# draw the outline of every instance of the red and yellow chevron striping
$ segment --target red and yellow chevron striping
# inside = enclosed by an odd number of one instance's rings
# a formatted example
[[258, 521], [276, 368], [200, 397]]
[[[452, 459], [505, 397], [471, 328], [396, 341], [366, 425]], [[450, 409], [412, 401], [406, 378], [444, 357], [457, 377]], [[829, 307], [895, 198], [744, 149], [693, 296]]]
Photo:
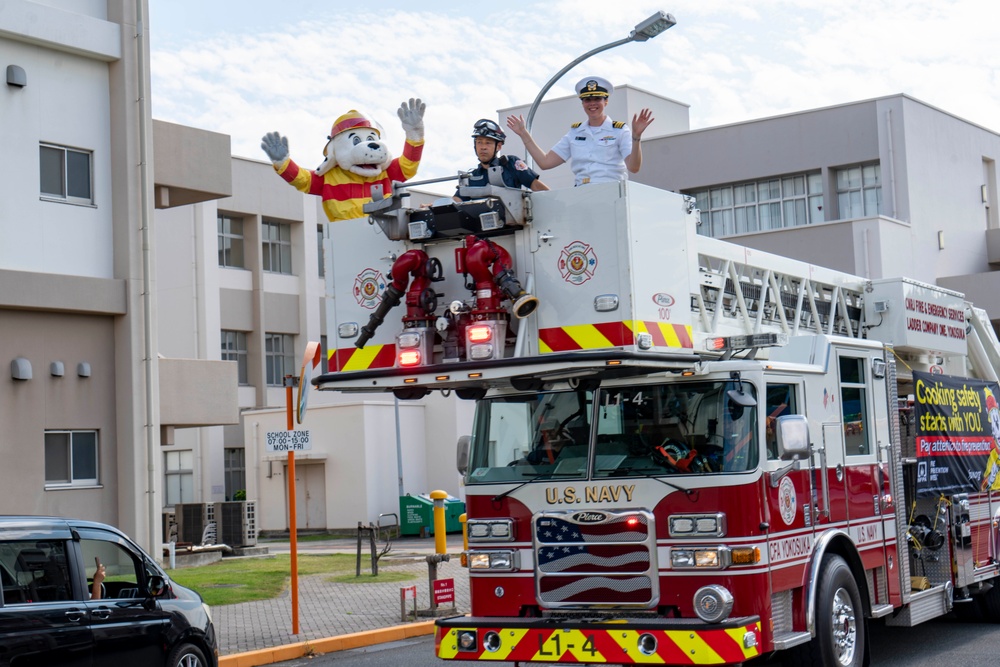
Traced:
[[542, 353], [629, 346], [635, 343], [636, 333], [649, 333], [653, 340], [653, 347], [686, 348], [693, 348], [691, 326], [647, 321], [622, 321], [593, 324], [585, 324], [548, 328], [539, 330], [539, 348]]
[[330, 372], [367, 370], [381, 368], [392, 368], [395, 363], [395, 344], [369, 345], [362, 349], [353, 347], [336, 349], [330, 353]]
[[[665, 630], [634, 630], [612, 625], [582, 629], [522, 628], [485, 627], [471, 628], [436, 628], [436, 655], [442, 659], [493, 661], [567, 662], [590, 663], [694, 665], [736, 665], [760, 655], [761, 622], [752, 622], [740, 627], [705, 629]], [[476, 649], [471, 651], [458, 651], [458, 634], [465, 631], [477, 632]], [[656, 650], [649, 653], [638, 650], [641, 635], [650, 635], [656, 640]], [[485, 650], [483, 639], [487, 632], [495, 632], [499, 640], [495, 650]]]

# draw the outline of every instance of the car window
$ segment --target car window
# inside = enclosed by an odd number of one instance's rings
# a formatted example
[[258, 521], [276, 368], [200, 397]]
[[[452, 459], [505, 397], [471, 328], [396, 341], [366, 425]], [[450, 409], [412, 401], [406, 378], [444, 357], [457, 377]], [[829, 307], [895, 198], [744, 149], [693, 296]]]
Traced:
[[128, 598], [141, 597], [140, 590], [141, 579], [139, 562], [131, 552], [117, 543], [102, 540], [82, 539], [80, 543], [89, 588], [97, 567], [96, 558], [105, 567], [104, 592], [101, 598]]
[[4, 605], [59, 601], [72, 599], [73, 595], [68, 566], [66, 542], [58, 540], [45, 541], [33, 540], [0, 542], [0, 576], [2, 580]]

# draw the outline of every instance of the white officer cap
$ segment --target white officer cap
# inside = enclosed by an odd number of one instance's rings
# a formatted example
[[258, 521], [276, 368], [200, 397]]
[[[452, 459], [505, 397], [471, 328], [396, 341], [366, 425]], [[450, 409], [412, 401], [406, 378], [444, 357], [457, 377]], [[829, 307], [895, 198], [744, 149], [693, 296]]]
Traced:
[[599, 97], [608, 98], [614, 89], [612, 84], [604, 78], [593, 76], [589, 76], [580, 80], [575, 87], [578, 97], [585, 99], [591, 97]]

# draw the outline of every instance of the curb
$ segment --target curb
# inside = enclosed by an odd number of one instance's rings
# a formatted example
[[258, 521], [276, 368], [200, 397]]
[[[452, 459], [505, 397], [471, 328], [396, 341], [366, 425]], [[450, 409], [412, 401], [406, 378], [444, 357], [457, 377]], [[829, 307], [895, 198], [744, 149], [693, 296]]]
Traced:
[[334, 637], [284, 645], [242, 653], [221, 656], [218, 661], [219, 667], [253, 667], [291, 660], [315, 654], [321, 654], [363, 647], [421, 636], [434, 634], [434, 620], [426, 621], [380, 629], [342, 635]]

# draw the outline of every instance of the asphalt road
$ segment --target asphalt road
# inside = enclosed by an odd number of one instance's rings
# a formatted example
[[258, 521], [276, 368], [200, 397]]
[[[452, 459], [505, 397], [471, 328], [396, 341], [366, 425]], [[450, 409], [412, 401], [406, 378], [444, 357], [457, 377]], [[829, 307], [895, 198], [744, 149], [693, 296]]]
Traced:
[[[1000, 625], [961, 622], [949, 616], [911, 628], [886, 628], [877, 622], [871, 627], [872, 665], [879, 667], [983, 667], [1000, 663], [997, 647], [1000, 647]], [[416, 639], [278, 663], [286, 667], [370, 667], [386, 665], [404, 665], [408, 667], [441, 667], [446, 663], [433, 656], [433, 637]], [[783, 663], [778, 659], [748, 663], [765, 667], [781, 667]], [[491, 663], [508, 666], [514, 663]], [[456, 665], [471, 663], [457, 661]]]

